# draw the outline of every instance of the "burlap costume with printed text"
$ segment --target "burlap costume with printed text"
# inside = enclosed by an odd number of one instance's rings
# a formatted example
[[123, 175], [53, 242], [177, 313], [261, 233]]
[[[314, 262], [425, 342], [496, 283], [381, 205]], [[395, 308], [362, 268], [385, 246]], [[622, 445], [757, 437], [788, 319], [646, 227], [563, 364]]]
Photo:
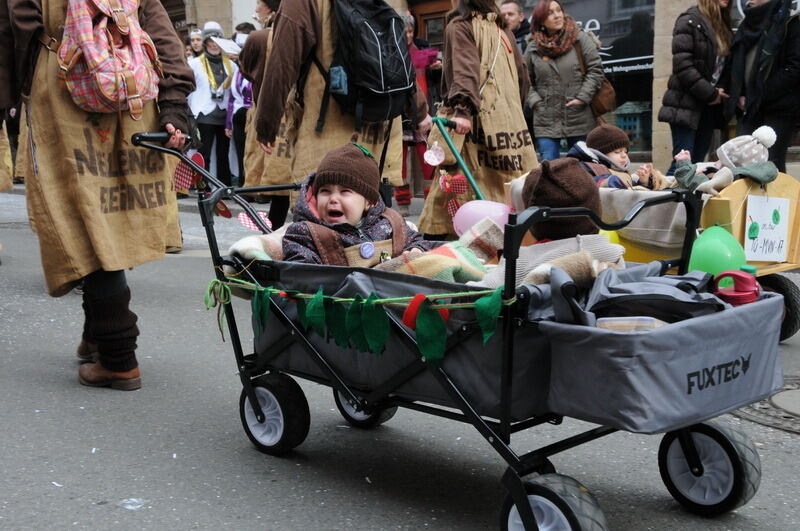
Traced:
[[[388, 123], [365, 124], [361, 131], [354, 131], [354, 117], [341, 111], [337, 103], [331, 98], [325, 118], [325, 126], [321, 134], [315, 131], [321, 98], [324, 91], [325, 81], [317, 66], [311, 65], [303, 91], [304, 111], [299, 121], [297, 138], [294, 148], [292, 175], [296, 181], [303, 180], [316, 170], [318, 164], [327, 152], [355, 140], [372, 152], [376, 160], [380, 160]], [[388, 179], [393, 186], [402, 186], [402, 120], [398, 117], [393, 120], [391, 133], [382, 176]], [[322, 35], [315, 52], [323, 67], [327, 70], [332, 61], [335, 47], [335, 31], [328, 30], [335, 27], [330, 0], [318, 0], [319, 16], [321, 21]]]
[[0, 192], [10, 189], [12, 187], [13, 177], [13, 169], [10, 146], [6, 131], [4, 127], [0, 127]]
[[[166, 246], [181, 246], [175, 191], [171, 181], [176, 161], [157, 152], [132, 146], [129, 139], [134, 133], [159, 130], [156, 102], [146, 102], [141, 121], [133, 121], [128, 113], [88, 114], [74, 104], [58, 75], [58, 62], [55, 54], [42, 49], [36, 65], [27, 112], [27, 137], [21, 140], [30, 143], [24, 159], [29, 216], [34, 219], [40, 245], [41, 257], [49, 293], [56, 297], [69, 292], [75, 281], [98, 269], [110, 271], [123, 270], [163, 257]], [[53, 0], [42, 4], [45, 31], [50, 35], [60, 35], [63, 31], [67, 0]]]
[[[302, 182], [305, 178], [294, 178], [292, 172], [293, 155], [294, 151], [293, 146], [297, 133], [297, 116], [301, 115], [302, 111], [294, 102], [294, 91], [292, 91], [287, 102], [287, 109], [282, 120], [279, 132], [275, 140], [272, 154], [268, 155], [261, 148], [257, 139], [257, 133], [255, 129], [256, 103], [248, 110], [246, 120], [246, 137], [244, 158], [245, 182], [246, 186], [263, 186], [287, 184], [294, 182]], [[297, 192], [280, 191], [276, 192], [263, 192], [264, 195], [290, 195], [294, 198]]]
[[[292, 178], [293, 145], [296, 139], [297, 123], [302, 114], [302, 110], [295, 102], [295, 90], [291, 90], [287, 101], [286, 111], [282, 119], [280, 129], [274, 143], [274, 149], [272, 154], [268, 155], [261, 148], [258, 141], [255, 125], [257, 113], [257, 105], [255, 97], [251, 107], [247, 112], [245, 129], [246, 135], [244, 155], [245, 182], [246, 186], [263, 186], [287, 184], [294, 182], [300, 182], [304, 179], [296, 179]], [[274, 44], [273, 39], [273, 27], [269, 27], [264, 62], [268, 60]], [[296, 192], [279, 191], [281, 192], [263, 192], [263, 195], [291, 195], [293, 200]]]
[[[512, 43], [494, 22], [494, 13], [487, 16], [477, 15], [472, 19], [475, 42], [480, 55], [480, 66], [481, 106], [477, 114], [473, 116], [471, 133], [464, 135], [453, 134], [454, 142], [466, 164], [471, 170], [486, 200], [505, 202], [504, 184], [538, 166], [537, 158], [521, 107], [517, 68]], [[461, 204], [475, 198], [472, 190], [460, 195], [445, 194], [440, 187], [435, 177], [420, 218], [419, 231], [430, 234], [454, 234], [451, 217], [446, 208], [446, 201], [455, 197]], [[428, 140], [429, 144], [436, 142], [447, 152], [447, 146], [435, 127]], [[452, 109], [442, 108], [438, 116], [453, 118]], [[449, 153], [444, 164], [455, 164], [455, 158]], [[452, 172], [458, 172], [457, 166]]]

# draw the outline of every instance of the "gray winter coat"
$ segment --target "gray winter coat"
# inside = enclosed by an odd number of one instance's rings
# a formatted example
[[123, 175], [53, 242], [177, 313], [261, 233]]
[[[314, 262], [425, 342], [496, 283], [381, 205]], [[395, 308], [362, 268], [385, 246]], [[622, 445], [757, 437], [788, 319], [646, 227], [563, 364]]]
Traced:
[[[603, 76], [602, 62], [595, 41], [584, 32], [580, 30], [578, 38], [582, 49], [586, 73], [582, 74], [575, 48], [556, 58], [543, 58], [532, 41], [525, 52], [525, 60], [531, 80], [531, 86], [526, 101], [526, 108], [533, 109], [534, 137], [559, 138], [584, 136], [597, 125], [589, 104], [600, 86]], [[581, 99], [586, 105], [566, 107], [566, 103], [574, 98]]]

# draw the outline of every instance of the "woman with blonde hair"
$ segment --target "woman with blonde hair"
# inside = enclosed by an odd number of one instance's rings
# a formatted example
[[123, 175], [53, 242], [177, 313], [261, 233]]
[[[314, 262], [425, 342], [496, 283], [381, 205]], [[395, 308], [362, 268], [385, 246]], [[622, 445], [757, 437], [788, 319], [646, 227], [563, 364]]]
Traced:
[[[728, 98], [728, 94], [719, 85], [726, 59], [730, 52], [733, 35], [731, 28], [731, 0], [699, 0], [698, 4], [690, 8], [678, 17], [674, 26], [672, 46], [673, 68], [658, 116], [659, 121], [670, 123], [674, 155], [685, 149], [691, 153], [692, 162], [704, 161], [708, 151], [714, 129], [722, 127], [722, 102]], [[674, 161], [667, 174], [674, 173]]]

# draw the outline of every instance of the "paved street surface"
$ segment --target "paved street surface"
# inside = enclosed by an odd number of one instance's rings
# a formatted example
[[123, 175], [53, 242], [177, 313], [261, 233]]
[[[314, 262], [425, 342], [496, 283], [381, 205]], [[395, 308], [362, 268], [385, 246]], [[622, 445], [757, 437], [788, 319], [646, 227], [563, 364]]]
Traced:
[[[403, 410], [383, 427], [367, 432], [348, 427], [336, 411], [329, 388], [302, 382], [311, 408], [311, 432], [294, 454], [277, 459], [257, 452], [246, 437], [237, 414], [240, 389], [230, 343], [221, 341], [213, 313], [203, 307], [203, 293], [212, 273], [198, 215], [186, 212], [181, 215], [186, 240], [184, 252], [132, 270], [128, 277], [141, 330], [139, 353], [144, 387], [135, 393], [80, 387], [74, 350], [80, 336], [82, 316], [78, 294], [52, 299], [45, 294], [36, 239], [27, 224], [23, 195], [0, 194], [0, 405], [0, 529], [361, 529], [496, 529], [505, 492], [499, 482], [504, 469], [502, 460], [471, 426]], [[728, 416], [723, 419], [747, 432], [757, 444], [764, 472], [759, 492], [748, 505], [719, 519], [707, 520], [689, 515], [672, 500], [658, 475], [657, 452], [660, 437], [617, 433], [552, 458], [557, 469], [588, 486], [600, 501], [612, 530], [800, 530], [800, 436]], [[569, 419], [562, 425], [531, 429], [513, 440], [519, 452], [545, 445], [589, 426]], [[786, 374], [800, 376], [800, 335], [782, 346]], [[246, 232], [234, 219], [217, 223], [225, 247]], [[249, 306], [237, 301], [237, 309], [247, 345]]]

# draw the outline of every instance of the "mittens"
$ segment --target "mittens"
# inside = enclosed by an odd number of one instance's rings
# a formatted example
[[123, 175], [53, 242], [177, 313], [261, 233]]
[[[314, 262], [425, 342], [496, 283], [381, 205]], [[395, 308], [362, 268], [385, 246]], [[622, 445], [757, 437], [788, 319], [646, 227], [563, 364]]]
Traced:
[[709, 194], [713, 196], [718, 196], [720, 191], [722, 190], [733, 182], [734, 178], [732, 171], [728, 167], [724, 167], [719, 170], [708, 180], [700, 184], [696, 189], [698, 191]]

